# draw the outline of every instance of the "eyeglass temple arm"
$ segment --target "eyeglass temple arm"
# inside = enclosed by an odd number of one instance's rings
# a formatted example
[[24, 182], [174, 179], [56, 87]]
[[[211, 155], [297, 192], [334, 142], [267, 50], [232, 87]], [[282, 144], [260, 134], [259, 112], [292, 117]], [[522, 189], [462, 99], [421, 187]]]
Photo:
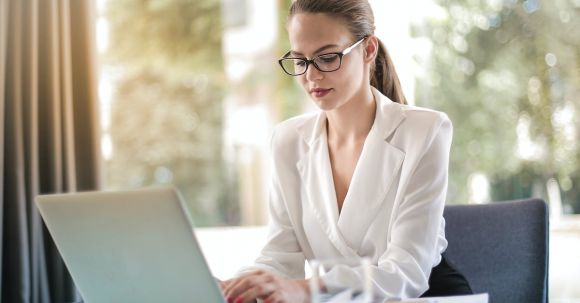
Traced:
[[345, 55], [349, 53], [353, 49], [365, 40], [367, 38], [366, 36], [364, 37], [354, 44], [343, 51], [342, 54]]

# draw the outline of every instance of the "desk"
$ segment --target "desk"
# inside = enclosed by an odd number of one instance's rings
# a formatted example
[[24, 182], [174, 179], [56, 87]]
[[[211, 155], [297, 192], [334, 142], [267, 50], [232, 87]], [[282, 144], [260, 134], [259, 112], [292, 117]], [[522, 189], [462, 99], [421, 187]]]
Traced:
[[[394, 300], [387, 300], [382, 303], [489, 303], [488, 293], [484, 293], [482, 294], [467, 295], [455, 296], [441, 297], [419, 298], [414, 299]], [[346, 290], [342, 292], [337, 294], [330, 298], [327, 297], [322, 300], [322, 302], [327, 303], [365, 303], [364, 298], [359, 297], [355, 299], [351, 299], [352, 295], [352, 291]]]
[[405, 303], [489, 303], [488, 293], [482, 293], [484, 294], [464, 295], [460, 296], [438, 297], [427, 298], [411, 299], [396, 301], [388, 300], [384, 303], [398, 303], [396, 302]]

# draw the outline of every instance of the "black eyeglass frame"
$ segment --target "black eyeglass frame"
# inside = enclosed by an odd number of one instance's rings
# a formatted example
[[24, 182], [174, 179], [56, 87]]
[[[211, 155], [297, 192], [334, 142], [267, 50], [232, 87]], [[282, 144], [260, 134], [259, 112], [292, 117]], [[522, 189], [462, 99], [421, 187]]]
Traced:
[[[369, 36], [365, 36], [359, 40], [348, 47], [341, 52], [333, 52], [321, 54], [316, 56], [312, 59], [301, 58], [293, 57], [287, 57], [291, 52], [287, 52], [283, 57], [278, 60], [279, 64], [285, 73], [291, 76], [299, 76], [305, 74], [309, 67], [311, 63], [315, 68], [321, 72], [333, 72], [339, 69], [342, 65], [342, 61], [344, 56], [348, 54], [356, 47], [365, 40]], [[339, 64], [337, 68], [332, 70], [323, 70], [316, 64], [315, 60], [320, 57], [328, 55], [338, 55], [339, 60]], [[306, 67], [302, 73], [296, 74], [290, 73], [284, 68], [283, 63], [284, 60], [299, 60], [303, 61], [306, 65]]]

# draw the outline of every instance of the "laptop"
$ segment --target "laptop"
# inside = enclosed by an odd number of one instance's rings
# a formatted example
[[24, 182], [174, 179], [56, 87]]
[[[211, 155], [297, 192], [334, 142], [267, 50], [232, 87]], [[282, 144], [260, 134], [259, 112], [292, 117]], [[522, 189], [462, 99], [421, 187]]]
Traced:
[[90, 192], [44, 195], [36, 196], [36, 204], [57, 247], [85, 303], [132, 302], [138, 303], [155, 302], [183, 303], [192, 302], [225, 302], [219, 288], [208, 267], [194, 233], [192, 218], [179, 192], [173, 187], [154, 187], [136, 190], [111, 192]]

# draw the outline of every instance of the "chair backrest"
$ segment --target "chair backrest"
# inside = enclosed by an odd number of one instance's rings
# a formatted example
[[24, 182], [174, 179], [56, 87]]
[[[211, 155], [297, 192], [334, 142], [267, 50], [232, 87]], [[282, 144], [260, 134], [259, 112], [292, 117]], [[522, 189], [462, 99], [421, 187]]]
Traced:
[[444, 215], [446, 222], [446, 237], [449, 243], [445, 256], [466, 278], [475, 293], [488, 292], [490, 303], [514, 302], [541, 303], [548, 303], [548, 213], [546, 203], [540, 198], [478, 205], [450, 205], [445, 207]]

